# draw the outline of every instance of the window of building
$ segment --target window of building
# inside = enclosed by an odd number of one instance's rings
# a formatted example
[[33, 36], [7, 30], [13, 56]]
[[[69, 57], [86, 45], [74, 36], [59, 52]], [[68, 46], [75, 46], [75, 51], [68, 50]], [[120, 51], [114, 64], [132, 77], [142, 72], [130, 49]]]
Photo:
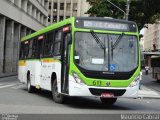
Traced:
[[32, 7], [30, 3], [28, 1], [27, 6], [27, 13], [31, 15], [32, 13]]
[[44, 21], [44, 16], [41, 12], [40, 17], [40, 21], [43, 25]]
[[60, 10], [64, 10], [64, 3], [60, 3]]
[[60, 21], [63, 21], [64, 17], [62, 16], [60, 16]]
[[77, 3], [73, 3], [73, 11], [77, 11]]
[[51, 16], [49, 14], [48, 18], [48, 22], [52, 21], [50, 20]]
[[39, 22], [40, 20], [40, 12], [38, 11], [36, 13], [36, 17], [38, 18], [36, 18]]
[[71, 3], [67, 3], [66, 7], [67, 11], [71, 9]]
[[35, 19], [36, 17], [36, 8], [34, 6], [32, 9], [32, 15]]
[[45, 0], [45, 1], [44, 5], [47, 10], [48, 8], [48, 0]]
[[53, 22], [57, 22], [57, 16], [53, 16]]
[[21, 3], [21, 8], [25, 11], [27, 11], [27, 4], [26, 0], [22, 0]]
[[49, 2], [49, 10], [51, 10], [51, 2]]
[[14, 0], [15, 5], [19, 7], [20, 7], [20, 0]]
[[55, 1], [54, 4], [53, 8], [56, 9], [57, 9], [57, 3]]

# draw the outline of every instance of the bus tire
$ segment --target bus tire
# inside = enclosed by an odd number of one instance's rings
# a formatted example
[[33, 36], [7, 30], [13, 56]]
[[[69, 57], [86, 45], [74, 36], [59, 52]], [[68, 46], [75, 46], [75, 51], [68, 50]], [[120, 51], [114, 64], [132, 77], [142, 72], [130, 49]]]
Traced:
[[102, 103], [109, 106], [114, 104], [117, 100], [117, 98], [100, 98]]
[[155, 80], [158, 82], [156, 83], [160, 83], [160, 79]]
[[31, 93], [35, 92], [35, 87], [31, 85], [30, 76], [30, 74], [28, 74], [27, 77], [27, 87], [28, 93]]
[[64, 102], [64, 95], [63, 95], [59, 93], [58, 93], [57, 80], [54, 80], [52, 83], [52, 93], [53, 101], [57, 103], [63, 104]]

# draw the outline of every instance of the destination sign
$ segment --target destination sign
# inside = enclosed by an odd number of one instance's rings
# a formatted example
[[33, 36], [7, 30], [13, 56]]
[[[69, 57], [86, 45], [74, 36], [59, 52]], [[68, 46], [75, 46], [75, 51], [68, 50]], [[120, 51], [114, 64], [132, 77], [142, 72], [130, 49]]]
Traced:
[[133, 22], [124, 21], [120, 20], [106, 19], [107, 20], [103, 19], [104, 20], [98, 19], [92, 19], [94, 20], [90, 19], [89, 20], [85, 19], [77, 19], [75, 22], [75, 27], [81, 28], [92, 29], [108, 30], [119, 31], [137, 32], [136, 24]]
[[126, 24], [120, 23], [106, 22], [94, 21], [84, 21], [84, 27], [89, 28], [105, 29], [110, 29], [123, 30], [127, 31], [129, 28], [130, 27]]

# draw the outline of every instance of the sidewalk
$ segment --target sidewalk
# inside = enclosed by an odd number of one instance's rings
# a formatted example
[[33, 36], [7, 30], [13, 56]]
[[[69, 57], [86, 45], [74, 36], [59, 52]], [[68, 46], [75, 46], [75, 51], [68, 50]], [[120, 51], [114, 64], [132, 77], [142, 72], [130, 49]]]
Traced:
[[0, 74], [0, 78], [8, 77], [12, 76], [16, 76], [18, 74], [16, 73], [9, 73], [11, 74], [7, 73], [5, 74]]
[[160, 92], [158, 92], [152, 89], [148, 88], [143, 85], [141, 86], [141, 90], [139, 90], [139, 93], [138, 98], [144, 99], [142, 98], [148, 98], [153, 99], [151, 98], [156, 99], [160, 99]]

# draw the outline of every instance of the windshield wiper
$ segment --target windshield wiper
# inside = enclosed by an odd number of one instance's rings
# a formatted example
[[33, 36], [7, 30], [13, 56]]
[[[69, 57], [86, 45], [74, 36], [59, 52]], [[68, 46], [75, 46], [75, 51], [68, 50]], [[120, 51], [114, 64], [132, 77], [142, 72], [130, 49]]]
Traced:
[[123, 37], [124, 35], [124, 33], [123, 33], [120, 35], [119, 36], [114, 44], [113, 45], [113, 41], [111, 41], [111, 57], [113, 61], [113, 51], [117, 46]]
[[124, 35], [124, 33], [123, 33], [120, 35], [119, 36], [114, 44], [111, 45], [112, 49], [112, 50], [116, 48], [119, 43]]
[[[105, 40], [104, 38], [104, 43], [102, 43], [102, 42], [95, 32], [92, 30], [91, 29], [91, 34], [97, 43], [98, 44], [99, 44], [101, 49], [103, 49], [104, 53], [104, 62], [105, 60], [104, 65], [106, 61], [106, 51]], [[109, 56], [108, 58], [108, 67], [109, 65]], [[108, 49], [108, 53], [109, 55], [109, 51]], [[109, 43], [108, 46], [109, 48]], [[109, 42], [109, 41], [108, 40], [108, 42]]]
[[100, 48], [105, 50], [105, 46], [101, 41], [97, 35], [93, 30], [89, 31], [91, 32], [91, 34], [97, 43], [98, 44], [100, 45]]

